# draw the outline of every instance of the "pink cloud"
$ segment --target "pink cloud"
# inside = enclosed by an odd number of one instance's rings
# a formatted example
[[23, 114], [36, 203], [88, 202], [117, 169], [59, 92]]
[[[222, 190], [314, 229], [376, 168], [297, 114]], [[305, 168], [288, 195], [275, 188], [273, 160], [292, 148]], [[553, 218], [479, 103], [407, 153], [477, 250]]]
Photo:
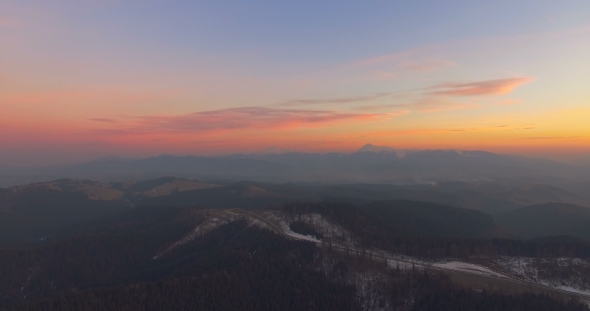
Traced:
[[466, 83], [452, 83], [442, 84], [429, 88], [436, 90], [430, 94], [453, 96], [475, 96], [498, 95], [503, 95], [511, 93], [515, 88], [531, 82], [535, 79], [531, 77], [520, 77], [518, 78], [513, 78], [489, 80]]

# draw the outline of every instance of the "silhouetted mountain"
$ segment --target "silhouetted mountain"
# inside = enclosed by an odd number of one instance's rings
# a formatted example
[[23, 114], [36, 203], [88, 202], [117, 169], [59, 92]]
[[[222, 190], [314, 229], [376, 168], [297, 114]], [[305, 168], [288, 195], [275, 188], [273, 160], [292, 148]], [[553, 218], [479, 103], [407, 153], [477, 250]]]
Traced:
[[583, 182], [581, 183], [577, 183], [565, 185], [566, 189], [577, 196], [577, 197], [590, 201], [590, 182]]
[[525, 207], [503, 214], [497, 215], [496, 218], [499, 223], [509, 229], [516, 236], [523, 238], [529, 238], [545, 236], [562, 236], [566, 235], [583, 238], [590, 240], [590, 209], [588, 208], [569, 204], [557, 203], [538, 205]]

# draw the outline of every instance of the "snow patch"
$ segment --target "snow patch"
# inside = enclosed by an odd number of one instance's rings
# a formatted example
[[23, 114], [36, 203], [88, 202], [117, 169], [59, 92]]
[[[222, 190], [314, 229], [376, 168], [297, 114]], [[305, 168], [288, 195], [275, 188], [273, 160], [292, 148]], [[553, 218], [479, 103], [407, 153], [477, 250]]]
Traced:
[[509, 257], [501, 256], [493, 260], [493, 264], [497, 265], [502, 272], [523, 280], [571, 292], [590, 296], [590, 282], [588, 274], [590, 267], [590, 262], [577, 258], [541, 258]]
[[433, 267], [441, 268], [443, 269], [457, 271], [490, 276], [501, 278], [510, 278], [503, 274], [494, 271], [482, 266], [474, 264], [457, 261], [448, 261], [450, 262], [436, 263], [432, 264]]
[[261, 221], [253, 218], [249, 218], [248, 222], [248, 226], [251, 227], [257, 227], [263, 229], [271, 229], [268, 225]]
[[286, 214], [278, 211], [266, 211], [263, 216], [277, 224], [284, 233], [293, 238], [300, 240], [304, 240], [316, 243], [321, 243], [321, 241], [316, 238], [294, 232], [291, 230], [289, 224], [294, 221]]
[[590, 291], [587, 291], [581, 290], [567, 286], [560, 286], [556, 288], [558, 288], [562, 290], [579, 294], [590, 296]]
[[384, 282], [382, 275], [375, 272], [367, 272], [363, 273], [355, 273], [352, 283], [354, 284], [357, 289], [357, 300], [361, 305], [361, 310], [388, 310], [391, 308], [383, 292], [377, 289], [380, 287], [375, 285], [380, 282]]
[[195, 227], [191, 232], [178, 241], [173, 244], [162, 252], [153, 257], [154, 260], [159, 258], [168, 252], [177, 247], [185, 244], [195, 239], [196, 237], [201, 236], [221, 226], [229, 223], [234, 220], [230, 218], [226, 218], [222, 219], [216, 217], [212, 217], [207, 219], [200, 224]]

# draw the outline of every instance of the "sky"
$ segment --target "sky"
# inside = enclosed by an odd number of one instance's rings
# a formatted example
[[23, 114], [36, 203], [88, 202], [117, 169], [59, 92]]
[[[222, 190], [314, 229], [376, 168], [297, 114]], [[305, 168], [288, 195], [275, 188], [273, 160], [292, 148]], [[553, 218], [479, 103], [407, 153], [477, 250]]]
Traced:
[[0, 0], [0, 166], [40, 166], [82, 162], [105, 156], [144, 157], [165, 154], [210, 155], [257, 152], [269, 148], [308, 152], [352, 152], [367, 143], [402, 149], [462, 149], [551, 158], [590, 166], [590, 1], [503, 1], [251, 1], [101, 0], [67, 1]]

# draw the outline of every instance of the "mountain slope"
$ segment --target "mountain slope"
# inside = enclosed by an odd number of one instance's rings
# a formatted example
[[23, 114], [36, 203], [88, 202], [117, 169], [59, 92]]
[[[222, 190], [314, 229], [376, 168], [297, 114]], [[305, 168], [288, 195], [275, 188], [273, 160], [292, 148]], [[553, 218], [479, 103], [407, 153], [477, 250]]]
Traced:
[[85, 220], [94, 219], [129, 208], [130, 204], [122, 199], [123, 192], [111, 188], [107, 185], [94, 182], [62, 180], [53, 182], [34, 184], [6, 189], [0, 192], [0, 233], [0, 244], [7, 244], [16, 245], [22, 243], [33, 243], [52, 233], [56, 229]]
[[490, 216], [478, 211], [447, 206], [433, 203], [416, 201], [388, 201], [373, 203], [363, 207], [348, 204], [323, 202], [319, 203], [296, 203], [285, 206], [285, 210], [292, 214], [318, 213], [334, 221], [338, 224], [362, 237], [408, 237], [441, 239], [450, 238], [478, 238], [491, 237], [497, 234], [494, 219]]
[[524, 207], [507, 213], [501, 214], [496, 217], [498, 223], [509, 229], [514, 235], [524, 238], [530, 238], [544, 236], [555, 236], [568, 235], [582, 238], [590, 240], [590, 209], [583, 207], [569, 204], [557, 203], [546, 204]]

